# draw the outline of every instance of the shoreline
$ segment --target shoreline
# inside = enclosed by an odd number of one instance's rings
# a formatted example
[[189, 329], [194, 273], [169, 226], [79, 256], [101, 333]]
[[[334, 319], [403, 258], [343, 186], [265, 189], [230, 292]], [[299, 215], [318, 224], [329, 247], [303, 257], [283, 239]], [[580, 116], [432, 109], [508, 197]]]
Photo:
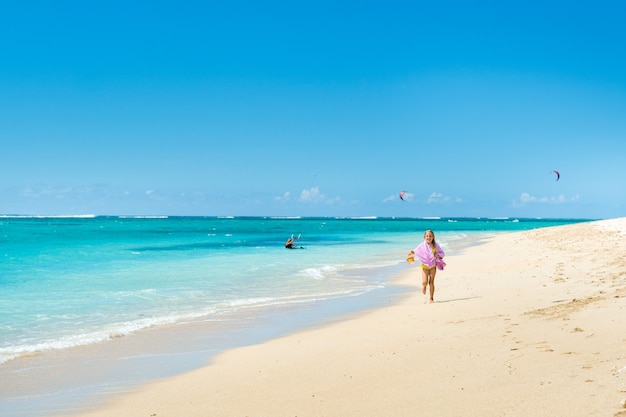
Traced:
[[228, 350], [250, 345], [260, 344], [277, 337], [334, 322], [352, 314], [377, 308], [406, 295], [406, 287], [389, 284], [364, 294], [293, 305], [280, 305], [255, 309], [226, 316], [185, 322], [152, 328], [104, 342], [26, 356], [3, 364], [3, 377], [0, 381], [0, 414], [7, 413], [13, 417], [34, 417], [66, 414], [70, 410], [82, 410], [119, 393], [128, 392], [153, 381], [178, 375], [206, 366], [217, 355]]
[[447, 269], [437, 275], [436, 304], [425, 304], [415, 270], [409, 270], [395, 283], [413, 288], [415, 294], [397, 300], [387, 306], [361, 312], [333, 322], [274, 338], [262, 343], [230, 349], [217, 355], [208, 365], [180, 375], [151, 382], [117, 394], [84, 410], [66, 410], [66, 416], [96, 417], [113, 415], [194, 416], [272, 415], [277, 416], [368, 415], [414, 416], [418, 413], [446, 416], [470, 415], [477, 416], [512, 415], [626, 416], [621, 402], [626, 396], [626, 325], [623, 319], [626, 308], [626, 219], [615, 219], [498, 235], [447, 260]]

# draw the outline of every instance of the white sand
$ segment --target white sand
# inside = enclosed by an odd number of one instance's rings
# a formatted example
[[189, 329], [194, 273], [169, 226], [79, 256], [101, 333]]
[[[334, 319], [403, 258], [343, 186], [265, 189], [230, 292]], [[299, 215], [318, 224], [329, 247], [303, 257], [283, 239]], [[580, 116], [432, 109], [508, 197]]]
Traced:
[[436, 304], [428, 304], [421, 293], [419, 268], [410, 265], [399, 283], [415, 286], [414, 296], [392, 305], [317, 328], [293, 334], [258, 345], [230, 350], [218, 356], [211, 365], [186, 374], [161, 380], [115, 396], [105, 403], [83, 412], [79, 416], [187, 417], [288, 416], [334, 417], [497, 416], [626, 416], [622, 403], [626, 393], [626, 218], [498, 235], [486, 244], [467, 249], [462, 255], [446, 257], [447, 269], [437, 274]]

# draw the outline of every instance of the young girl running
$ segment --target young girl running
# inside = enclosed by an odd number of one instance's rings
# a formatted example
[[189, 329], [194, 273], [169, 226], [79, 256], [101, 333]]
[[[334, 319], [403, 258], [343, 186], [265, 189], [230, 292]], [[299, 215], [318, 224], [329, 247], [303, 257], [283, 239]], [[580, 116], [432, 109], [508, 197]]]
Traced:
[[407, 259], [410, 263], [412, 258], [417, 257], [421, 264], [420, 265], [422, 272], [422, 293], [426, 295], [427, 287], [429, 287], [430, 302], [434, 303], [434, 295], [435, 287], [434, 282], [437, 269], [443, 270], [445, 263], [443, 260], [445, 254], [441, 247], [436, 242], [434, 232], [431, 230], [427, 230], [424, 234], [424, 241], [413, 250], [409, 252]]

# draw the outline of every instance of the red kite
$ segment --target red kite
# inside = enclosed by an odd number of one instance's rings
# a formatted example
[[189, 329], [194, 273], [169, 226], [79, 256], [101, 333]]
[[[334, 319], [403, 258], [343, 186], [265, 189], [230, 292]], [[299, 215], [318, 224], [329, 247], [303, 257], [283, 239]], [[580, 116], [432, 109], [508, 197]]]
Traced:
[[556, 180], [557, 182], [560, 178], [560, 173], [558, 171], [554, 170], [550, 172], [553, 173], [556, 175]]

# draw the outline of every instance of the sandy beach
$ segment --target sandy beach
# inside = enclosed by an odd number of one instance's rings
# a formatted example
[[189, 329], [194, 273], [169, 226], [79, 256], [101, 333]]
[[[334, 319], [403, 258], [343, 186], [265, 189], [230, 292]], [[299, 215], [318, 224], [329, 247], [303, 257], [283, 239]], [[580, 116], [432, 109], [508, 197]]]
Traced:
[[70, 415], [83, 417], [112, 416], [159, 417], [312, 416], [406, 417], [425, 416], [626, 416], [626, 325], [626, 219], [615, 219], [528, 231], [501, 234], [480, 245], [446, 257], [447, 269], [438, 273], [434, 304], [429, 304], [421, 293], [419, 268], [409, 265], [396, 284], [415, 287], [411, 296], [382, 308], [336, 320], [329, 324], [274, 339], [261, 344], [229, 350], [215, 357], [206, 367], [108, 396], [102, 403]]

